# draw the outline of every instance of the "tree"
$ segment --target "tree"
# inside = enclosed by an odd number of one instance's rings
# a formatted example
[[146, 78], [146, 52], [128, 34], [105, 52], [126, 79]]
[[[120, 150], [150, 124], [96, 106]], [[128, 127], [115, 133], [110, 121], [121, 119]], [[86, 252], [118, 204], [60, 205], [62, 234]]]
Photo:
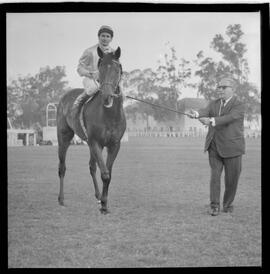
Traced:
[[255, 85], [251, 83], [246, 82], [238, 84], [237, 91], [236, 91], [238, 96], [245, 105], [246, 106], [245, 113], [246, 118], [248, 121], [252, 121], [253, 119], [257, 119], [257, 113], [258, 115], [261, 111], [261, 98]]
[[58, 66], [52, 69], [48, 66], [40, 69], [39, 73], [33, 76], [29, 75], [23, 77], [19, 76], [17, 80], [13, 80], [7, 87], [7, 99], [8, 103], [7, 108], [8, 116], [12, 118], [15, 126], [31, 128], [33, 124], [38, 123], [43, 126], [45, 125], [46, 107], [49, 102], [58, 102], [60, 97], [64, 94], [67, 81], [62, 80], [66, 76], [64, 67]]
[[[190, 77], [191, 77], [191, 73], [190, 62], [181, 57], [180, 61], [179, 63], [177, 56], [176, 51], [174, 47], [170, 47], [169, 53], [165, 53], [163, 57], [159, 62], [159, 66], [157, 70], [157, 76], [155, 84], [160, 87], [159, 90], [159, 102], [168, 106], [168, 107], [172, 107], [176, 109], [178, 108], [178, 101], [182, 94], [181, 90], [186, 87], [193, 85], [187, 82]], [[177, 117], [177, 114], [174, 114], [174, 118]]]
[[227, 42], [219, 33], [215, 36], [210, 46], [216, 51], [222, 54], [223, 59], [226, 61], [232, 75], [241, 83], [248, 80], [248, 76], [249, 70], [247, 60], [243, 57], [247, 50], [246, 45], [240, 42], [240, 40], [244, 33], [242, 32], [240, 23], [235, 25], [230, 25], [227, 27], [226, 34], [228, 38]]
[[20, 127], [21, 123], [20, 118], [23, 113], [23, 111], [20, 105], [21, 97], [16, 87], [17, 86], [17, 82], [13, 80], [11, 86], [8, 86], [7, 89], [7, 116], [11, 121], [14, 127]]
[[246, 105], [247, 119], [252, 119], [253, 115], [260, 110], [260, 97], [259, 92], [255, 85], [248, 81], [249, 69], [247, 60], [245, 57], [245, 53], [247, 52], [246, 45], [241, 42], [241, 39], [244, 34], [241, 29], [241, 25], [237, 24], [228, 26], [226, 32], [227, 40], [220, 34], [215, 35], [210, 45], [213, 49], [221, 55], [221, 60], [217, 62], [209, 57], [204, 57], [203, 51], [200, 51], [197, 55], [197, 59], [195, 63], [199, 68], [194, 74], [200, 78], [198, 85], [198, 93], [204, 96], [207, 100], [216, 98], [216, 84], [222, 75], [231, 75], [237, 82], [237, 87], [236, 94]]
[[[126, 93], [132, 96], [134, 96], [151, 103], [162, 105], [176, 109], [178, 108], [178, 101], [181, 96], [181, 89], [192, 85], [186, 81], [191, 77], [190, 62], [182, 58], [179, 63], [174, 47], [170, 47], [170, 52], [165, 54], [159, 61], [159, 66], [156, 72], [150, 69], [140, 70], [134, 70], [129, 73], [124, 73], [124, 88]], [[168, 121], [175, 120], [175, 113], [164, 110], [142, 103], [136, 103], [137, 107], [131, 106], [126, 107], [126, 111], [128, 115], [128, 118], [134, 118], [136, 113], [140, 113], [147, 121], [149, 115], [153, 116], [158, 121]]]
[[[153, 102], [156, 95], [156, 88], [154, 84], [156, 75], [151, 69], [147, 69], [143, 70], [136, 69], [128, 73], [124, 73], [124, 77], [123, 86], [125, 90], [125, 93], [131, 96], [136, 97], [147, 102]], [[140, 114], [146, 122], [147, 128], [149, 127], [148, 125], [149, 115], [153, 116], [155, 111], [151, 106], [141, 102], [137, 102], [132, 105], [133, 106], [129, 106], [125, 107], [128, 118], [135, 120], [137, 114]]]
[[[153, 103], [166, 107], [176, 109], [178, 108], [177, 101], [175, 100], [175, 96], [171, 89], [167, 87], [164, 87], [160, 86], [156, 88], [156, 92], [158, 96], [158, 98], [153, 101]], [[154, 119], [160, 122], [165, 122], [175, 120], [175, 113], [161, 108], [153, 107], [154, 110], [153, 115]]]
[[197, 58], [196, 63], [200, 68], [200, 70], [197, 70], [195, 73], [196, 76], [199, 76], [200, 80], [198, 84], [198, 94], [200, 94], [204, 96], [207, 100], [214, 99], [216, 96], [216, 87], [217, 79], [219, 79], [221, 75], [230, 74], [230, 70], [229, 66], [223, 63], [222, 61], [216, 62], [211, 58], [209, 57], [204, 57], [203, 52], [201, 51], [197, 54]]

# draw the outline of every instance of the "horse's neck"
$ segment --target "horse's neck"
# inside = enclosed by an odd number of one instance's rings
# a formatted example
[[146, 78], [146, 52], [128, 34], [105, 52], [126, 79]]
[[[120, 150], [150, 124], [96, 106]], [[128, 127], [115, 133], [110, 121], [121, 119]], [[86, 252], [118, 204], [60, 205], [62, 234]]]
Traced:
[[90, 108], [96, 108], [96, 111], [98, 108], [102, 108], [103, 111], [102, 112], [104, 116], [111, 120], [117, 120], [115, 121], [122, 119], [123, 108], [122, 99], [120, 98], [115, 98], [113, 104], [114, 105], [110, 108], [107, 108], [103, 106], [102, 107], [101, 93], [99, 92], [94, 95], [94, 96], [88, 103]]

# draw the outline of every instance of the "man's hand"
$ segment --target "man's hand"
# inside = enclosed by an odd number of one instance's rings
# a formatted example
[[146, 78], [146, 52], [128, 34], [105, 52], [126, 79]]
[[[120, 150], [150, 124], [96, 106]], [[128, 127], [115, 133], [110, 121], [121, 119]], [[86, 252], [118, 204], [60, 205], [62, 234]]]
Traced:
[[192, 109], [189, 110], [184, 113], [188, 116], [188, 117], [193, 119], [196, 118], [197, 118], [198, 113], [196, 113], [198, 112]]
[[206, 117], [202, 118], [197, 119], [204, 125], [209, 126], [210, 124], [210, 118], [204, 118]]

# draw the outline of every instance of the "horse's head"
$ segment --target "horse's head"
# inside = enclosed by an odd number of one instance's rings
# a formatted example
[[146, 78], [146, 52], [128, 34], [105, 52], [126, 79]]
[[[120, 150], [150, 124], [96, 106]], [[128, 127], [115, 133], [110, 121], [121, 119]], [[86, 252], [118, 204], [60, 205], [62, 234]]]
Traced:
[[98, 65], [99, 72], [100, 92], [101, 90], [102, 101], [103, 105], [108, 108], [112, 107], [114, 98], [119, 96], [119, 91], [118, 86], [121, 76], [122, 72], [122, 68], [120, 63], [119, 60], [121, 52], [121, 50], [119, 46], [116, 51], [106, 54], [105, 55], [99, 47], [97, 48], [98, 54], [99, 58], [100, 57]]

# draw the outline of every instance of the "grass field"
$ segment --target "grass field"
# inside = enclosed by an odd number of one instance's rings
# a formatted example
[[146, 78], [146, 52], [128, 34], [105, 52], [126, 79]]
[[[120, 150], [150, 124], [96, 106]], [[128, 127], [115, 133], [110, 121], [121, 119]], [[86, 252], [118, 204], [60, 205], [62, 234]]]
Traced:
[[[235, 201], [235, 211], [231, 214], [222, 213], [216, 217], [208, 216], [207, 211], [209, 200], [209, 179], [210, 173], [207, 154], [203, 153], [204, 139], [197, 138], [159, 139], [134, 137], [122, 145], [114, 166], [108, 201], [111, 213], [107, 215], [100, 214], [99, 207], [94, 196], [94, 187], [88, 170], [89, 152], [87, 146], [70, 146], [67, 156], [67, 170], [65, 178], [65, 207], [59, 206], [57, 200], [59, 186], [57, 148], [53, 146], [8, 148], [8, 264], [9, 268], [34, 267], [112, 268], [117, 267], [200, 267], [223, 266], [261, 266], [261, 148], [259, 139], [246, 139], [246, 154], [243, 158], [243, 168]], [[222, 180], [222, 194], [224, 189]]]

